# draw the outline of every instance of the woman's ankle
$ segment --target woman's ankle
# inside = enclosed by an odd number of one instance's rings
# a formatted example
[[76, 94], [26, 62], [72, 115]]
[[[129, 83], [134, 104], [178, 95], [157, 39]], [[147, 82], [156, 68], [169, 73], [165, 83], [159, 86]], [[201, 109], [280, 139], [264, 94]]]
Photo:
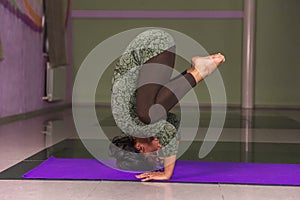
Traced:
[[192, 68], [187, 69], [187, 73], [190, 73], [193, 77], [195, 79], [196, 83], [199, 83], [202, 79], [203, 81], [203, 79], [198, 71], [195, 67], [190, 67]]

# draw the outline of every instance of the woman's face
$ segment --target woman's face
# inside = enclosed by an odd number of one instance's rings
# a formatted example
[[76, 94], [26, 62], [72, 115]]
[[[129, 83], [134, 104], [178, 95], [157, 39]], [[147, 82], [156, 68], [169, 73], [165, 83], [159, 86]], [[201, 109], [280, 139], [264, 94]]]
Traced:
[[141, 139], [136, 139], [136, 141], [135, 148], [142, 153], [148, 153], [157, 151], [162, 148], [162, 145], [160, 143], [158, 138], [154, 138], [153, 140], [145, 140], [145, 138]]

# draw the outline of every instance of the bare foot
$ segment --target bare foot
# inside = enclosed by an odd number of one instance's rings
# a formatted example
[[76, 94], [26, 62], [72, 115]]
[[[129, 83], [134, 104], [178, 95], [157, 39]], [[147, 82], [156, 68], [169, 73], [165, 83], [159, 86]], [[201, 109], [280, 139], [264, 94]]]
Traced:
[[216, 70], [216, 68], [222, 64], [224, 61], [225, 63], [225, 58], [222, 54], [218, 53], [220, 54], [216, 54], [209, 56], [205, 57], [201, 57], [197, 56], [192, 58], [192, 68], [195, 68], [201, 77], [202, 80]]

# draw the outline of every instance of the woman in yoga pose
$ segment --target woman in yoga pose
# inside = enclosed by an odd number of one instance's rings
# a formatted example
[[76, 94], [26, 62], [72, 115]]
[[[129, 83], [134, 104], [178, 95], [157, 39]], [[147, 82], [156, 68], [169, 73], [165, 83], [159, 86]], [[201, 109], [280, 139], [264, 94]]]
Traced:
[[[175, 165], [180, 136], [178, 132], [179, 120], [176, 115], [169, 112], [188, 91], [210, 74], [226, 60], [222, 54], [216, 54], [205, 57], [192, 57], [192, 66], [180, 75], [172, 79], [171, 77], [175, 62], [175, 44], [174, 40], [170, 34], [160, 29], [152, 29], [139, 34], [130, 44], [117, 62], [113, 77], [112, 100], [112, 112], [117, 125], [122, 130], [123, 134], [114, 138], [110, 146], [110, 155], [116, 158], [116, 163], [118, 168], [128, 170], [149, 171], [136, 176], [143, 181], [156, 180], [167, 180], [171, 178]], [[158, 170], [157, 164], [163, 162], [163, 170]]]

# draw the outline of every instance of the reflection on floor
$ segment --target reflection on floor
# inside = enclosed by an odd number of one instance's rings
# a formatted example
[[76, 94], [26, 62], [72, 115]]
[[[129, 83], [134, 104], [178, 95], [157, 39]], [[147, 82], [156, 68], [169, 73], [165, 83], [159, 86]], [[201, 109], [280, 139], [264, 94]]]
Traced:
[[[53, 190], [48, 188], [54, 186], [59, 191], [66, 187], [68, 191], [64, 199], [93, 199], [99, 196], [106, 197], [110, 199], [129, 198], [120, 194], [124, 193], [130, 195], [129, 191], [143, 194], [151, 188], [166, 195], [166, 199], [181, 199], [193, 194], [204, 195], [203, 199], [242, 199], [260, 199], [257, 194], [266, 199], [282, 199], [283, 195], [277, 191], [286, 192], [285, 198], [296, 199], [300, 194], [300, 188], [294, 187], [247, 186], [192, 184], [165, 184], [153, 183], [143, 184], [128, 182], [95, 182], [67, 181], [63, 182], [35, 181], [22, 180], [22, 175], [39, 164], [50, 156], [65, 158], [90, 158], [94, 157], [86, 150], [83, 141], [92, 139], [85, 133], [78, 133], [75, 128], [71, 108], [63, 111], [38, 116], [0, 125], [0, 195], [1, 199], [41, 199], [39, 195], [44, 199], [55, 199], [53, 194], [49, 195]], [[202, 160], [207, 161], [238, 162], [277, 163], [291, 163], [300, 164], [300, 110], [256, 110], [250, 113], [236, 109], [227, 111], [222, 133], [212, 151]], [[200, 113], [200, 124], [186, 123], [182, 128], [182, 149], [180, 159], [185, 160], [199, 160], [198, 153], [203, 142], [208, 128], [221, 128], [219, 127], [210, 127], [211, 117], [210, 111], [203, 109]], [[114, 122], [109, 109], [105, 107], [98, 107], [96, 121], [87, 111], [82, 117], [89, 122], [90, 130], [97, 130], [99, 123], [103, 132], [95, 142], [104, 148], [109, 143], [109, 139], [120, 133]], [[12, 186], [23, 187], [24, 198], [13, 198], [12, 191], [17, 189]], [[36, 188], [43, 190], [40, 194], [31, 191]], [[141, 191], [131, 191], [132, 187], [141, 189]], [[76, 194], [78, 189], [82, 191], [81, 195]], [[117, 193], [112, 188], [119, 188]], [[20, 195], [16, 190], [14, 195]], [[178, 110], [173, 111], [180, 115]], [[184, 192], [178, 194], [178, 190]], [[196, 195], [190, 198], [195, 199]], [[194, 112], [191, 108], [189, 112]], [[247, 195], [242, 192], [247, 192]]]

